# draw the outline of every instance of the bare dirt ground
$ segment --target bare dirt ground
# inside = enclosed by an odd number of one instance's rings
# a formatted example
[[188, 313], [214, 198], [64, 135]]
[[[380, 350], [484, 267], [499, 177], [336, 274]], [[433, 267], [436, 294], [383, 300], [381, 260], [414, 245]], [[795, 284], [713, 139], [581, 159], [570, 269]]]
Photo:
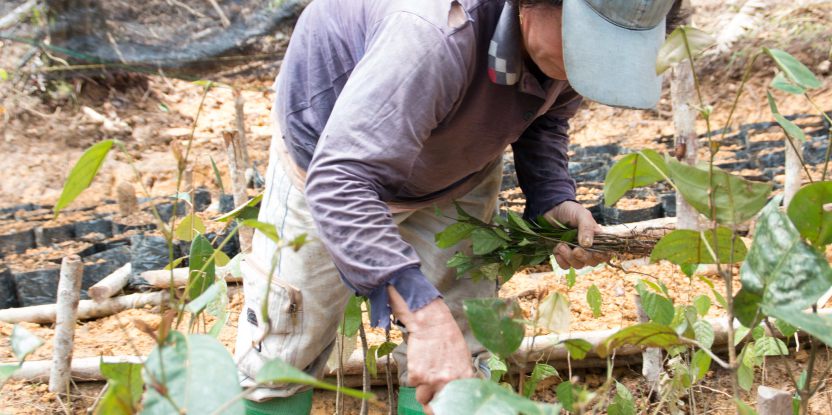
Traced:
[[[215, 159], [221, 172], [228, 170], [221, 132], [236, 129], [233, 90], [225, 85], [210, 89], [199, 112], [203, 86], [162, 76], [119, 76], [110, 79], [84, 75], [52, 83], [53, 89], [36, 93], [22, 92], [8, 83], [0, 83], [0, 153], [7, 155], [0, 158], [0, 206], [26, 202], [52, 205], [59, 195], [69, 168], [87, 147], [103, 138], [120, 138], [135, 158], [140, 180], [122, 155], [109, 158], [94, 183], [75, 204], [92, 205], [114, 197], [115, 183], [143, 184], [153, 197], [173, 194], [175, 187], [176, 162], [170, 150], [171, 143], [188, 137], [196, 121], [193, 144], [194, 183], [216, 191], [210, 158]], [[823, 110], [832, 110], [832, 87], [829, 69], [832, 2], [819, 2], [810, 6], [781, 2], [765, 14], [765, 19], [726, 55], [705, 57], [700, 65], [705, 102], [714, 106], [714, 126], [722, 127], [750, 51], [762, 45], [785, 48], [817, 71], [825, 85], [812, 96]], [[663, 279], [676, 302], [687, 303], [693, 296], [710, 292], [702, 282], [690, 280], [669, 263], [632, 265], [629, 273], [607, 265], [581, 275], [573, 288], [567, 291], [563, 278], [545, 267], [517, 275], [500, 290], [501, 297], [518, 299], [528, 314], [548, 292], [557, 291], [569, 294], [574, 319], [570, 330], [583, 331], [622, 327], [637, 321], [632, 296], [634, 284], [646, 274]], [[656, 111], [621, 110], [587, 101], [571, 123], [572, 142], [585, 146], [614, 143], [630, 148], [651, 148], [668, 153], [672, 148], [673, 125], [669, 97], [666, 93]], [[135, 327], [134, 320], [140, 320], [153, 327], [160, 321], [156, 309], [132, 310], [77, 325], [75, 357], [149, 353], [154, 341]], [[274, 73], [260, 72], [221, 80], [241, 90], [245, 101], [245, 120], [250, 155], [262, 173], [266, 168], [271, 130], [269, 118], [273, 97], [270, 87]], [[0, 391], [0, 412], [25, 414], [65, 412], [55, 395], [46, 391], [46, 384], [9, 381]], [[765, 99], [766, 84], [774, 73], [772, 64], [758, 62], [745, 94], [739, 99], [735, 125], [772, 120]], [[693, 392], [698, 414], [733, 414], [728, 376], [715, 368]], [[793, 391], [790, 377], [806, 364], [805, 344], [798, 343], [802, 349], [787, 358], [769, 358], [757, 375], [758, 383]], [[738, 7], [729, 3], [695, 0], [695, 23], [707, 30], [718, 31]], [[67, 403], [69, 412], [84, 414], [100, 391], [103, 383], [80, 383]], [[639, 367], [622, 366], [613, 373], [634, 392], [642, 408], [648, 409], [647, 394]], [[237, 321], [242, 302], [239, 292], [230, 298], [231, 318], [219, 338], [232, 352]], [[809, 114], [815, 110], [800, 97], [777, 95], [782, 114]], [[30, 359], [48, 359], [51, 355], [52, 328], [47, 325], [23, 324], [47, 342]], [[604, 294], [601, 318], [593, 318], [585, 299], [587, 289], [596, 284]], [[0, 67], [17, 61], [25, 50], [19, 44], [0, 42]], [[832, 414], [832, 390], [824, 387], [813, 402], [811, 414]], [[576, 381], [594, 388], [604, 381], [604, 371], [588, 369], [573, 372]], [[314, 414], [334, 413], [334, 395], [316, 391]], [[12, 360], [8, 339], [12, 325], [0, 323], [0, 361]], [[88, 107], [111, 120], [123, 122], [126, 128], [106, 130], [81, 108]], [[554, 402], [554, 390], [560, 380], [554, 378], [539, 385], [535, 398]], [[370, 344], [383, 343], [384, 334], [370, 329]], [[357, 413], [358, 403], [348, 399], [347, 413]], [[756, 397], [742, 392], [739, 398], [752, 404]], [[372, 408], [370, 413], [387, 413], [383, 404]], [[386, 400], [386, 390], [377, 387], [379, 397]], [[224, 172], [224, 187], [230, 189], [230, 180]], [[723, 314], [715, 304], [711, 316]], [[823, 352], [821, 367], [831, 359]], [[704, 133], [707, 127], [700, 122], [699, 133]]]

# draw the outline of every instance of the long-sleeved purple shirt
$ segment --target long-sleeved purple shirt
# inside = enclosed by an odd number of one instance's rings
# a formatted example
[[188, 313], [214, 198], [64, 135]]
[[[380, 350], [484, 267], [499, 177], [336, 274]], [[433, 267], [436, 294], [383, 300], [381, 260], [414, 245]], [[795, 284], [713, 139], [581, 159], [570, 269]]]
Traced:
[[513, 147], [519, 183], [527, 198], [526, 216], [536, 216], [564, 201], [575, 199], [575, 185], [567, 170], [567, 121], [576, 111], [581, 99], [564, 80], [539, 81], [531, 71], [523, 71], [516, 86], [498, 85], [488, 78], [488, 50], [505, 1], [499, 0], [460, 0], [467, 21], [456, 27], [449, 27], [450, 0], [315, 0], [307, 7], [297, 22], [277, 80], [276, 114], [289, 154], [296, 165], [307, 172], [306, 198], [320, 234], [346, 284], [371, 300], [372, 324], [388, 326], [390, 313], [386, 287], [391, 283], [415, 311], [440, 295], [419, 269], [420, 261], [414, 249], [402, 239], [392, 219], [390, 205], [422, 207], [459, 197], [475, 187], [509, 144]]

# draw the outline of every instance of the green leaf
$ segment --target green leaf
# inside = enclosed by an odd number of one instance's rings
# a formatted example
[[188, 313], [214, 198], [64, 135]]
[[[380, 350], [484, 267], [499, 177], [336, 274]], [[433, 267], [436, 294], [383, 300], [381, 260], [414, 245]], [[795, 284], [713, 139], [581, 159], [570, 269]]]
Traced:
[[574, 412], [574, 404], [576, 400], [575, 388], [573, 384], [569, 381], [564, 381], [559, 384], [556, 388], [556, 395], [558, 400], [563, 406], [567, 411]]
[[622, 384], [616, 381], [616, 394], [612, 402], [607, 409], [608, 415], [635, 415], [636, 411], [634, 399], [629, 390]]
[[279, 244], [280, 237], [275, 226], [271, 224], [263, 222], [253, 219], [247, 219], [240, 222], [240, 226], [244, 226], [249, 227], [255, 229], [259, 231], [265, 236], [274, 242]]
[[508, 370], [505, 361], [496, 355], [492, 354], [487, 362], [489, 368], [491, 373], [491, 381], [498, 383], [502, 377]]
[[680, 338], [673, 329], [667, 326], [653, 322], [647, 322], [634, 325], [623, 329], [608, 338], [596, 347], [596, 351], [599, 356], [603, 358], [609, 355], [613, 350], [626, 345], [630, 345], [642, 347], [657, 347], [666, 348], [680, 344], [682, 344]]
[[43, 345], [43, 340], [16, 323], [13, 328], [10, 340], [12, 351], [14, 356], [19, 362], [23, 362], [27, 356]]
[[571, 357], [577, 360], [581, 360], [585, 358], [588, 353], [592, 348], [592, 344], [587, 341], [583, 339], [568, 339], [563, 341], [564, 345], [569, 353]]
[[791, 81], [786, 78], [783, 72], [778, 72], [771, 82], [769, 86], [787, 93], [798, 95], [802, 95], [807, 91], [804, 88], [791, 82]]
[[214, 297], [206, 306], [206, 312], [217, 318], [207, 333], [217, 339], [221, 331], [228, 321], [229, 315], [227, 311], [228, 307], [228, 289], [227, 284], [224, 278], [218, 278], [212, 286], [213, 287], [219, 287], [219, 294]]
[[138, 405], [142, 396], [144, 385], [142, 378], [142, 369], [143, 365], [131, 363], [106, 363], [102, 361], [100, 364], [100, 369], [103, 376], [107, 379], [108, 383], [107, 389], [95, 410], [95, 415], [130, 415], [138, 412]]
[[788, 348], [782, 340], [769, 336], [764, 336], [755, 342], [756, 346], [756, 351], [759, 356], [785, 356], [789, 354]]
[[643, 150], [636, 153], [629, 154], [618, 160], [608, 172], [604, 182], [604, 197], [605, 205], [609, 207], [614, 204], [630, 190], [639, 187], [650, 185], [664, 179], [668, 176], [666, 163], [663, 157], [653, 150]]
[[436, 414], [496, 415], [515, 415], [519, 414], [532, 415], [555, 415], [560, 413], [561, 407], [556, 404], [546, 404], [535, 402], [514, 393], [491, 381], [482, 379], [462, 379], [448, 383], [434, 398], [429, 404]]
[[192, 213], [183, 218], [176, 228], [175, 231], [175, 237], [182, 241], [192, 241], [196, 234], [206, 234], [206, 228], [200, 217]]
[[[716, 218], [719, 223], [725, 225], [738, 225], [753, 217], [765, 204], [768, 196], [771, 192], [771, 184], [754, 182], [730, 174], [715, 167], [713, 171], [714, 197]], [[671, 159], [668, 164], [670, 175], [677, 188], [687, 202], [706, 217], [713, 220], [713, 213], [709, 206], [709, 179], [707, 165], [701, 168], [688, 165]]]
[[832, 203], [832, 181], [825, 181], [807, 185], [798, 190], [788, 207], [787, 213], [792, 222], [803, 238], [807, 239], [810, 243], [819, 248], [832, 242], [832, 211], [825, 210], [824, 206]]
[[531, 397], [540, 382], [552, 376], [558, 376], [558, 372], [553, 366], [543, 363], [539, 363], [534, 366], [532, 373], [524, 384], [523, 391], [523, 395], [528, 398]]
[[[214, 283], [216, 275], [216, 267], [211, 258], [214, 252], [214, 250], [209, 240], [202, 235], [198, 235], [192, 241], [189, 254], [189, 278], [187, 288], [187, 298], [193, 300], [199, 297], [210, 285]], [[200, 272], [204, 266], [204, 272]]]
[[479, 228], [478, 226], [465, 222], [457, 222], [454, 223], [435, 235], [435, 240], [436, 244], [439, 248], [446, 249], [452, 247], [461, 241], [469, 237], [474, 230]]
[[782, 307], [768, 307], [764, 306], [765, 313], [780, 320], [781, 319], [822, 341], [828, 346], [832, 346], [832, 317], [805, 312], [799, 309]]
[[7, 81], [9, 77], [8, 72], [4, 69], [0, 68], [0, 81]]
[[754, 354], [754, 342], [749, 342], [744, 346], [739, 359], [740, 364], [737, 370], [737, 380], [740, 387], [746, 391], [750, 391], [753, 384], [754, 376], [754, 368], [756, 360], [756, 356]]
[[595, 318], [599, 318], [602, 314], [601, 310], [602, 300], [602, 296], [600, 291], [594, 283], [587, 291], [586, 295], [586, 299], [588, 304], [592, 310], [593, 316]]
[[229, 264], [231, 260], [226, 253], [220, 250], [215, 250], [214, 261], [216, 265], [216, 266], [223, 267], [227, 266]]
[[734, 312], [735, 316], [740, 323], [746, 327], [755, 325], [760, 317], [759, 312], [760, 303], [762, 300], [762, 295], [751, 292], [748, 288], [743, 287], [737, 294], [734, 299], [733, 304]]
[[694, 383], [700, 380], [704, 379], [711, 365], [712, 359], [704, 350], [697, 350], [693, 355], [691, 360], [690, 369], [691, 381]]
[[53, 209], [56, 217], [57, 217], [61, 210], [70, 204], [84, 190], [89, 186], [97, 174], [107, 155], [114, 144], [114, 140], [104, 140], [88, 148], [82, 155], [71, 170], [67, 178], [60, 196]]
[[498, 235], [491, 229], [479, 227], [471, 232], [471, 237], [473, 245], [473, 253], [476, 255], [485, 255], [490, 253], [497, 249], [506, 245], [506, 241]]
[[352, 337], [356, 335], [362, 322], [362, 316], [361, 305], [364, 301], [364, 297], [356, 296], [351, 296], [346, 306], [343, 318], [343, 324], [339, 326], [339, 332], [347, 337]]
[[195, 315], [203, 311], [208, 304], [216, 300], [222, 291], [222, 285], [214, 283], [212, 284], [196, 298], [192, 300], [186, 305], [185, 310], [190, 313]]
[[712, 304], [709, 296], [703, 294], [698, 296], [694, 300], [694, 305], [696, 309], [698, 314], [702, 317], [706, 316]]
[[393, 352], [396, 347], [398, 346], [396, 343], [392, 342], [385, 342], [380, 345], [379, 346], [377, 352], [377, 357], [381, 358], [382, 357], [387, 355]]
[[[740, 238], [736, 238], [733, 245], [733, 257], [732, 253], [732, 245], [733, 233], [729, 228], [719, 227], [716, 232], [716, 239], [712, 229], [701, 231], [678, 229], [667, 234], [657, 243], [651, 254], [651, 263], [663, 259], [678, 265], [707, 264], [714, 264], [718, 262], [723, 264], [739, 262], [743, 260], [747, 252], [746, 246]], [[714, 258], [712, 251], [719, 259]]]
[[806, 89], [815, 89], [821, 87], [822, 83], [818, 79], [812, 72], [812, 71], [787, 52], [779, 49], [775, 49], [763, 48], [763, 51], [772, 58], [778, 67], [790, 81]]
[[667, 38], [659, 50], [656, 62], [656, 74], [659, 75], [663, 73], [674, 64], [680, 63], [686, 61], [691, 57], [695, 57], [715, 43], [715, 39], [709, 34], [703, 31], [690, 26], [680, 26], [675, 29]]
[[776, 121], [792, 141], [801, 143], [807, 140], [805, 135], [801, 128], [791, 121], [786, 118], [778, 111], [776, 103], [770, 92], [767, 92], [767, 97], [771, 111]]
[[782, 308], [802, 310], [814, 304], [832, 285], [832, 271], [824, 255], [803, 242], [801, 236], [791, 221], [779, 208], [780, 197], [778, 196], [765, 208], [757, 222], [754, 241], [740, 272], [743, 289], [758, 295], [762, 295], [762, 302], [767, 311], [774, 308]]
[[733, 398], [734, 402], [737, 408], [737, 415], [757, 415], [757, 413], [754, 409], [744, 402], [738, 398]]
[[[144, 381], [148, 386], [142, 404], [144, 414], [165, 414], [180, 413], [201, 414], [210, 413], [238, 396], [242, 392], [237, 375], [237, 368], [230, 354], [219, 341], [210, 336], [193, 334], [186, 336], [180, 332], [172, 331], [161, 346], [156, 346], [148, 357], [145, 364]], [[245, 409], [242, 401], [238, 400], [225, 409], [224, 414], [245, 414]], [[166, 390], [168, 399], [162, 396], [159, 390]], [[170, 401], [174, 402], [177, 408], [172, 405]], [[163, 380], [164, 384], [157, 384]]]
[[570, 268], [566, 275], [566, 281], [568, 290], [569, 289], [573, 288], [576, 282], [577, 276], [576, 270], [574, 268]]
[[350, 388], [336, 386], [319, 380], [312, 376], [292, 366], [279, 358], [275, 358], [265, 363], [256, 376], [257, 383], [276, 384], [301, 384], [332, 391], [339, 391], [345, 395], [360, 399], [375, 400], [374, 395]]
[[693, 330], [695, 334], [695, 338], [698, 343], [704, 348], [710, 350], [713, 344], [715, 338], [715, 334], [712, 325], [708, 321], [702, 320], [698, 320], [693, 323]]
[[494, 298], [485, 298], [481, 299], [469, 299], [464, 301], [463, 305], [464, 311], [476, 339], [489, 351], [505, 358], [518, 349], [524, 336], [524, 326], [515, 320], [522, 318], [522, 311], [516, 303]]
[[225, 191], [222, 180], [221, 174], [212, 156], [209, 155], [209, 157], [214, 175], [215, 183], [220, 190], [220, 195], [224, 195]]
[[365, 357], [365, 366], [368, 372], [373, 378], [377, 377], [377, 355], [376, 355], [378, 347], [377, 345], [373, 345], [368, 348], [367, 353]]
[[718, 304], [725, 309], [729, 308], [727, 302], [723, 295], [716, 289], [712, 281], [705, 276], [702, 275], [698, 276], [698, 279], [708, 285]]
[[681, 270], [688, 278], [692, 278], [697, 269], [699, 264], [681, 264], [679, 265]]
[[263, 196], [262, 192], [245, 203], [237, 207], [233, 210], [214, 219], [217, 222], [226, 222], [232, 219], [255, 219], [258, 217], [259, 207], [256, 207], [261, 203]]
[[786, 322], [782, 320], [775, 320], [774, 323], [775, 326], [782, 335], [786, 338], [793, 336], [797, 331], [795, 327]]
[[169, 271], [178, 267], [184, 260], [188, 258], [187, 256], [183, 256], [175, 259], [171, 262], [166, 265], [163, 269], [167, 271]]
[[672, 323], [675, 312], [672, 302], [667, 298], [653, 292], [647, 290], [641, 282], [636, 287], [641, 299], [641, 305], [645, 312], [651, 320], [663, 325], [668, 325]]
[[513, 211], [509, 210], [507, 213], [508, 222], [512, 227], [512, 228], [531, 235], [536, 235], [536, 233], [531, 229], [529, 225], [520, 215]]
[[5, 383], [21, 366], [17, 364], [0, 364], [0, 388], [2, 388]]
[[571, 312], [568, 298], [564, 295], [558, 292], [553, 292], [541, 302], [538, 310], [537, 323], [538, 325], [556, 333], [568, 331], [571, 321]]

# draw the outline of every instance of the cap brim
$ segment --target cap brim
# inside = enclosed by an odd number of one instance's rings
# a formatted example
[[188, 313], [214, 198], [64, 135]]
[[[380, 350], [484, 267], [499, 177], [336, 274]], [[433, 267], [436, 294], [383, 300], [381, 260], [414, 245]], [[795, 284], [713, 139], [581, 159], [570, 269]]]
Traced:
[[562, 25], [563, 47], [565, 69], [570, 85], [581, 95], [589, 99], [611, 106], [639, 109], [655, 108], [661, 93], [661, 77], [656, 75], [655, 66], [657, 55], [665, 36], [665, 20], [652, 29], [644, 30], [630, 30], [614, 25], [596, 12], [584, 0], [565, 0], [563, 4]]

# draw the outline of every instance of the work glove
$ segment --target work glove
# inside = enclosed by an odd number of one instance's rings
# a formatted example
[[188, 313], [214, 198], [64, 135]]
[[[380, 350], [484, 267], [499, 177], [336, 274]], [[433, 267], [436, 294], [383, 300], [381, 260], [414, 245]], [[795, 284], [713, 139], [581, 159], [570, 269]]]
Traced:
[[556, 226], [560, 224], [578, 229], [578, 246], [571, 246], [565, 243], [561, 243], [556, 246], [553, 253], [558, 264], [563, 269], [573, 268], [578, 269], [588, 266], [595, 266], [610, 259], [608, 254], [590, 251], [586, 249], [592, 247], [595, 234], [601, 232], [602, 228], [597, 223], [590, 212], [579, 203], [572, 201], [566, 201], [559, 204], [545, 213], [543, 217]]

